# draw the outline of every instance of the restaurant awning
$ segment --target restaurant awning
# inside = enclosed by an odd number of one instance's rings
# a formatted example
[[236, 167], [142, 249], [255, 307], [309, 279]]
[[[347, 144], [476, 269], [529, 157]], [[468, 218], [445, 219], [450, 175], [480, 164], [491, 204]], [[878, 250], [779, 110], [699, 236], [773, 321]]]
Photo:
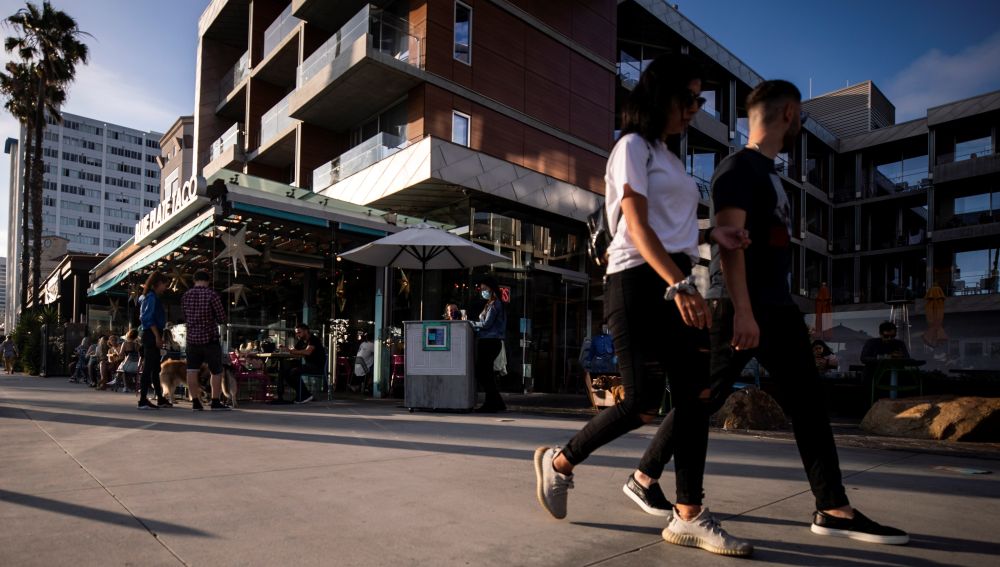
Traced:
[[100, 278], [93, 282], [88, 292], [88, 296], [94, 296], [103, 293], [121, 281], [130, 274], [147, 266], [171, 253], [213, 224], [216, 212], [214, 206], [194, 218], [174, 233], [168, 238], [137, 253]]

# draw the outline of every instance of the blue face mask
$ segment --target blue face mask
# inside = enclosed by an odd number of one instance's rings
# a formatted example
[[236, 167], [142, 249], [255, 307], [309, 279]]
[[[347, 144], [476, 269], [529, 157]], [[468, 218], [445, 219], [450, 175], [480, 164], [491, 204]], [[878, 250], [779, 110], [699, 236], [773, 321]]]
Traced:
[[481, 291], [481, 295], [483, 299], [488, 300], [490, 299], [492, 294], [490, 290], [486, 289], [485, 289]]

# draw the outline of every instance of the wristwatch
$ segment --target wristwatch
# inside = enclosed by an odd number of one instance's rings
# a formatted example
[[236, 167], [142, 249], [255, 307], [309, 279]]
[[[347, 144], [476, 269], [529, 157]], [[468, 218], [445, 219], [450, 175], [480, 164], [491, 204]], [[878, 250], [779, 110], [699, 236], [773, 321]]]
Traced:
[[678, 292], [688, 295], [693, 295], [698, 292], [693, 274], [686, 278], [675, 283], [667, 288], [664, 295], [664, 299], [667, 301], [673, 301]]

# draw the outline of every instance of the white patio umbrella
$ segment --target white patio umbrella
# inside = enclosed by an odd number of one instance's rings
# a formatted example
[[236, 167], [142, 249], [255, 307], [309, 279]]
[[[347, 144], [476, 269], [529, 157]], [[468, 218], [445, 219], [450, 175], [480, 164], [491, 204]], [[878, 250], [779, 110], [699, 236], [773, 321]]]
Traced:
[[340, 257], [362, 264], [385, 267], [395, 267], [421, 270], [421, 293], [420, 316], [423, 320], [424, 288], [424, 272], [429, 269], [460, 269], [509, 260], [508, 258], [446, 231], [422, 223], [397, 233], [392, 234], [339, 255]]

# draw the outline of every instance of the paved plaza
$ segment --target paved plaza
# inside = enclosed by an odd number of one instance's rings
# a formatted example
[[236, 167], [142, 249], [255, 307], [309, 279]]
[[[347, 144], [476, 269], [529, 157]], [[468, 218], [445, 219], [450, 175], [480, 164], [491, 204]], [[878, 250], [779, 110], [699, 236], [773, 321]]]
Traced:
[[[139, 412], [132, 394], [99, 392], [55, 378], [0, 377], [0, 565], [294, 565], [472, 565], [563, 565], [567, 566], [718, 565], [743, 562], [668, 544], [659, 538], [663, 520], [642, 513], [620, 491], [654, 430], [649, 425], [608, 446], [579, 468], [566, 521], [552, 520], [535, 502], [531, 456], [537, 444], [565, 442], [584, 423], [581, 416], [515, 411], [495, 416], [407, 411], [388, 402], [338, 401], [298, 406], [248, 406], [232, 412], [192, 412], [186, 404], [167, 410]], [[787, 439], [713, 431], [706, 477], [707, 504], [731, 532], [755, 541], [755, 563], [781, 565], [996, 565], [1000, 554], [1000, 460], [921, 451], [842, 447], [840, 454], [851, 500], [871, 518], [910, 530], [913, 542], [905, 547], [880, 546], [812, 535], [808, 529], [812, 503], [794, 444]]]

